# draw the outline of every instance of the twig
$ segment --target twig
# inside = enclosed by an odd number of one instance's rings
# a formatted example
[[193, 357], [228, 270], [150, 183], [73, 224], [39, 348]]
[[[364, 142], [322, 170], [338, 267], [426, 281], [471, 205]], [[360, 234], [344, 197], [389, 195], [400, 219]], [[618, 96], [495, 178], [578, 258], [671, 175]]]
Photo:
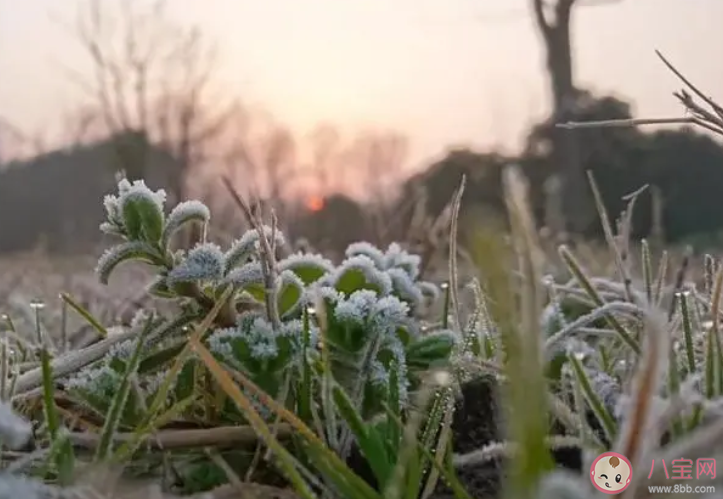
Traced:
[[[145, 437], [152, 449], [161, 450], [198, 447], [209, 447], [232, 446], [242, 444], [255, 444], [258, 440], [258, 436], [251, 426], [229, 426], [204, 429], [172, 430], [161, 430]], [[86, 432], [74, 432], [69, 434], [69, 438], [73, 445], [94, 451], [100, 440], [100, 435]], [[116, 442], [127, 442], [135, 439], [137, 434], [130, 432], [116, 433], [114, 437]], [[282, 439], [291, 436], [291, 427], [286, 424], [279, 424], [277, 436]]]
[[[276, 296], [276, 282], [275, 284], [276, 272], [275, 257], [270, 243], [258, 218], [254, 215], [246, 202], [238, 193], [233, 186], [229, 178], [225, 174], [222, 178], [222, 182], [232, 197], [236, 205], [242, 210], [248, 221], [258, 233], [261, 246], [261, 256], [263, 275], [264, 275], [265, 299], [268, 315], [274, 329], [278, 329], [281, 323], [278, 311]], [[272, 239], [276, 236], [275, 229], [275, 225], [272, 221]]]
[[682, 117], [680, 118], [637, 119], [619, 119], [596, 121], [574, 122], [559, 123], [555, 125], [558, 128], [570, 129], [589, 128], [629, 127], [636, 127], [642, 125], [678, 124], [695, 123], [699, 120], [693, 117]]
[[669, 70], [675, 74], [692, 92], [703, 100], [714, 112], [709, 111], [700, 106], [686, 90], [682, 90], [673, 94], [683, 105], [692, 116], [676, 118], [644, 119], [623, 119], [596, 121], [556, 123], [555, 127], [567, 129], [615, 127], [634, 127], [642, 125], [679, 124], [694, 124], [699, 126], [719, 135], [723, 135], [723, 108], [711, 98], [707, 96], [694, 85], [678, 70], [656, 49], [656, 53]]
[[[51, 366], [53, 375], [56, 379], [75, 372], [105, 355], [114, 344], [136, 337], [139, 333], [135, 330], [131, 330], [115, 335], [111, 336], [99, 342], [81, 350], [72, 351], [66, 354], [56, 358], [51, 362]], [[17, 377], [17, 381], [15, 387], [15, 394], [20, 395], [41, 386], [43, 382], [41, 368], [39, 367], [26, 372]]]

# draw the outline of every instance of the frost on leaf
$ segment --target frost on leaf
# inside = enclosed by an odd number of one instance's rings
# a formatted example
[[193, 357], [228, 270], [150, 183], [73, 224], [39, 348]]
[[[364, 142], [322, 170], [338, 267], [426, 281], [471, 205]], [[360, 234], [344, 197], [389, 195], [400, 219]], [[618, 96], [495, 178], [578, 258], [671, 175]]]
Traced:
[[423, 281], [421, 281], [416, 284], [423, 295], [429, 298], [430, 302], [434, 303], [438, 300], [441, 294], [439, 287], [434, 283]]
[[360, 290], [351, 294], [347, 299], [343, 299], [338, 302], [334, 310], [334, 315], [339, 322], [357, 326], [364, 326], [367, 320], [370, 315], [377, 300], [377, 294], [370, 290]]
[[348, 295], [357, 290], [363, 289], [372, 290], [381, 295], [385, 295], [390, 293], [392, 288], [391, 278], [384, 272], [376, 268], [372, 259], [364, 255], [356, 255], [345, 260], [329, 277], [330, 284], [338, 290]]
[[[298, 364], [303, 344], [303, 323], [298, 320], [284, 322], [277, 331], [265, 318], [257, 314], [247, 313], [240, 317], [236, 327], [215, 330], [208, 339], [210, 350], [222, 360], [231, 366], [242, 370], [271, 395], [275, 395], [279, 387], [282, 373]], [[319, 334], [312, 330], [311, 339], [317, 338]]]
[[394, 291], [399, 297], [414, 306], [417, 306], [422, 303], [424, 296], [421, 290], [416, 284], [405, 270], [398, 268], [391, 268], [386, 271], [391, 279]]
[[201, 202], [196, 200], [192, 200], [182, 202], [175, 206], [168, 216], [163, 232], [161, 242], [164, 248], [167, 246], [172, 236], [181, 228], [188, 223], [195, 221], [202, 223], [208, 223], [210, 219], [210, 212], [207, 206]]
[[146, 243], [139, 241], [129, 241], [113, 246], [105, 251], [98, 261], [95, 271], [98, 275], [101, 283], [107, 284], [111, 274], [120, 263], [132, 259], [137, 259], [145, 261], [148, 263], [153, 263], [155, 250]]
[[424, 370], [429, 368], [440, 362], [446, 362], [449, 358], [454, 348], [459, 344], [460, 340], [457, 334], [450, 330], [441, 330], [416, 338], [412, 343], [406, 347], [406, 358], [409, 366], [419, 370]]
[[251, 261], [238, 268], [231, 270], [225, 278], [225, 282], [243, 289], [255, 286], [263, 286], [264, 277], [261, 263], [257, 261]]
[[67, 379], [66, 386], [67, 390], [75, 390], [85, 395], [89, 395], [96, 399], [108, 401], [112, 399], [119, 388], [122, 379], [120, 374], [109, 366], [106, 362], [101, 361], [98, 364], [86, 367], [75, 373]]
[[136, 240], [142, 238], [150, 243], [158, 243], [163, 232], [164, 216], [163, 212], [166, 196], [165, 191], [161, 189], [155, 192], [148, 188], [143, 180], [137, 180], [121, 192], [117, 202], [119, 212], [122, 219], [126, 234], [129, 239]]
[[309, 285], [317, 281], [327, 274], [333, 272], [334, 266], [332, 262], [321, 255], [313, 254], [296, 253], [287, 257], [278, 263], [278, 267], [280, 271], [289, 270], [293, 271], [301, 280], [305, 285]]
[[371, 324], [376, 330], [385, 335], [394, 334], [398, 328], [402, 326], [405, 322], [410, 310], [408, 305], [394, 296], [385, 296], [377, 300], [372, 309], [371, 314]]
[[364, 255], [372, 260], [377, 269], [385, 269], [385, 256], [383, 252], [372, 244], [364, 241], [361, 241], [350, 244], [345, 251], [345, 257], [350, 258], [359, 255]]
[[168, 281], [170, 285], [178, 283], [183, 283], [199, 281], [210, 281], [222, 278], [224, 265], [224, 255], [219, 246], [213, 243], [202, 243], [193, 248], [182, 262], [171, 270], [168, 274]]
[[[257, 256], [261, 245], [258, 231], [254, 228], [244, 233], [242, 237], [233, 242], [230, 249], [226, 253], [226, 261], [225, 272], [228, 272], [235, 267], [246, 262], [251, 256]], [[276, 245], [277, 247], [285, 244], [285, 239], [282, 233], [278, 230], [274, 231], [271, 227], [263, 225], [262, 230], [269, 243], [273, 233], [275, 233]]]
[[100, 230], [105, 233], [112, 235], [117, 235], [121, 236], [125, 235], [125, 230], [122, 218], [118, 204], [118, 198], [111, 194], [104, 196], [103, 202], [106, 213], [106, 221], [100, 224]]
[[388, 269], [397, 268], [403, 269], [409, 276], [412, 281], [416, 280], [419, 276], [419, 267], [422, 259], [417, 255], [410, 254], [406, 251], [397, 243], [391, 243], [384, 255], [384, 268]]
[[278, 277], [278, 285], [277, 296], [279, 313], [283, 316], [290, 315], [298, 311], [303, 299], [305, 288], [304, 283], [295, 273], [290, 270], [283, 270]]
[[400, 341], [394, 337], [386, 338], [377, 354], [378, 369], [383, 369], [387, 382], [386, 382], [384, 398], [388, 398], [387, 396], [392, 369], [396, 372], [397, 388], [400, 403], [405, 405], [408, 401], [408, 389], [410, 384], [408, 374], [406, 355], [403, 347]]
[[384, 336], [396, 336], [396, 330], [404, 324], [409, 309], [407, 304], [392, 295], [379, 298], [375, 292], [363, 289], [352, 293], [348, 298], [340, 299], [333, 308], [333, 314], [334, 322], [338, 327], [330, 329], [328, 333], [333, 343], [348, 353], [357, 352], [374, 340]]

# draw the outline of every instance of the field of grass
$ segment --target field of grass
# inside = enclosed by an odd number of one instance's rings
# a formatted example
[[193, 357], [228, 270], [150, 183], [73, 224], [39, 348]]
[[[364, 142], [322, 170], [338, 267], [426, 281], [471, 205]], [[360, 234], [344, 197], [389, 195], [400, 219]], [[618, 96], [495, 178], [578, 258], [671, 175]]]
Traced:
[[[332, 262], [315, 253], [289, 254], [278, 249], [289, 244], [271, 223], [249, 217], [254, 227], [224, 248], [204, 242], [189, 250], [179, 248], [173, 234], [187, 225], [208, 223], [208, 208], [194, 201], [166, 208], [162, 194], [123, 180], [116, 195], [107, 199], [105, 231], [116, 236], [118, 245], [88, 257], [60, 258], [38, 253], [0, 257], [0, 497], [160, 497], [354, 499], [592, 498], [598, 494], [588, 473], [596, 455], [613, 451], [625, 456], [634, 471], [622, 497], [660, 496], [648, 487], [678, 484], [657, 467], [648, 475], [652, 460], [714, 458], [722, 453], [723, 348], [719, 328], [723, 273], [715, 256], [693, 257], [674, 249], [666, 253], [612, 231], [603, 215], [609, 244], [558, 246], [542, 240], [532, 224], [524, 179], [512, 168], [504, 176], [511, 227], [510, 234], [472, 232], [465, 248], [457, 248], [457, 211], [463, 188], [453, 201], [448, 254], [429, 275], [419, 275], [420, 258], [395, 243], [384, 249], [362, 242], [349, 247], [342, 262]], [[715, 487], [721, 479], [706, 476], [695, 484]]]

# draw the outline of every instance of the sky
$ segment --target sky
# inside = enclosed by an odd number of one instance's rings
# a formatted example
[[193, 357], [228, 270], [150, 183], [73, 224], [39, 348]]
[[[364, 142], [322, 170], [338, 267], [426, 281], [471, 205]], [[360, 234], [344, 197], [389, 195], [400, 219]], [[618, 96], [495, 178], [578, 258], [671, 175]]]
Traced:
[[[546, 114], [548, 104], [542, 47], [530, 13], [529, 0], [169, 0], [169, 13], [180, 22], [195, 22], [220, 48], [218, 79], [223, 88], [266, 110], [301, 134], [322, 122], [334, 123], [351, 132], [363, 128], [386, 128], [402, 131], [411, 138], [410, 164], [419, 165], [439, 157], [449, 146], [497, 147], [512, 151], [519, 147], [527, 129]], [[575, 68], [578, 84], [600, 93], [611, 93], [632, 102], [635, 116], [649, 118], [679, 116], [682, 109], [672, 94], [681, 85], [653, 53], [656, 48], [702, 89], [715, 95], [723, 81], [723, 64], [717, 59], [723, 36], [717, 20], [723, 19], [723, 0], [598, 0], [598, 5], [576, 8], [573, 24]], [[82, 94], [61, 68], [70, 67], [82, 72], [89, 68], [88, 61], [73, 38], [56, 19], [73, 20], [74, 0], [0, 0], [0, 117], [30, 134], [58, 126], [60, 115], [81, 103]]]

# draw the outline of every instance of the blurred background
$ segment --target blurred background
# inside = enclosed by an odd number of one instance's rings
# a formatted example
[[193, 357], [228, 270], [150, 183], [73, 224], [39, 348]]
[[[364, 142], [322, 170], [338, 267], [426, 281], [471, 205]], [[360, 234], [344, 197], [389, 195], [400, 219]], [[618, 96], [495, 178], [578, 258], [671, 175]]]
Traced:
[[657, 49], [704, 92], [716, 92], [723, 78], [723, 67], [712, 55], [723, 42], [723, 34], [712, 20], [723, 18], [723, 2], [711, 0], [208, 0], [28, 0], [20, 2], [0, 2], [0, 256], [6, 260], [28, 254], [98, 256], [103, 195], [114, 190], [118, 171], [168, 192], [170, 202], [190, 198], [203, 199], [212, 209], [213, 238], [228, 240], [244, 231], [244, 220], [219, 180], [225, 175], [261, 210], [274, 210], [288, 236], [335, 255], [362, 238], [383, 246], [394, 240], [443, 247], [450, 198], [466, 174], [461, 229], [483, 226], [505, 229], [499, 170], [509, 163], [519, 163], [531, 181], [531, 200], [543, 234], [558, 241], [577, 237], [593, 241], [602, 235], [585, 172], [592, 169], [610, 213], [617, 214], [625, 206], [624, 196], [647, 184], [636, 205], [633, 234], [661, 244], [692, 244], [697, 248], [717, 248], [723, 224], [723, 148], [710, 133], [681, 125], [563, 130], [552, 125], [566, 121], [682, 117], [685, 109], [673, 95], [683, 85], [655, 54]]

